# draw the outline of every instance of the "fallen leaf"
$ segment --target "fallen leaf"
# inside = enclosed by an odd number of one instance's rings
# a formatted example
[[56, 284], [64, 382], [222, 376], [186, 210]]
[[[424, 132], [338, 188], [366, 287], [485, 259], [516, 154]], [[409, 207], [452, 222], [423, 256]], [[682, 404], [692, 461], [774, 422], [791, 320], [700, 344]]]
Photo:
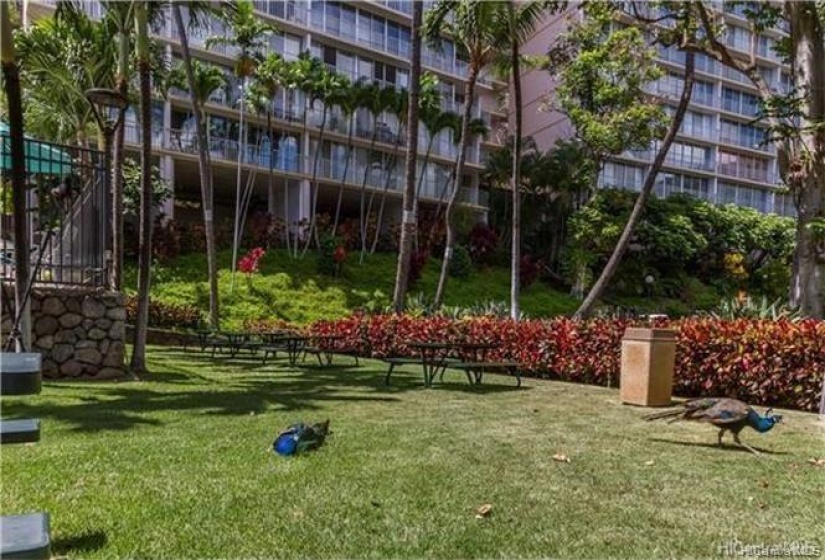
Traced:
[[565, 462], [569, 463], [570, 462], [570, 458], [564, 454], [560, 453], [557, 453], [552, 456], [552, 460], [559, 462]]
[[765, 480], [763, 480], [759, 482], [759, 485], [763, 488], [768, 488], [769, 486], [769, 482]]
[[654, 460], [649, 460], [644, 463], [645, 466], [651, 466], [655, 464]]
[[825, 458], [812, 458], [808, 460], [809, 463], [816, 467], [825, 467]]
[[492, 509], [492, 504], [484, 504], [478, 508], [477, 508], [475, 517], [478, 519], [482, 519], [486, 517], [491, 513]]

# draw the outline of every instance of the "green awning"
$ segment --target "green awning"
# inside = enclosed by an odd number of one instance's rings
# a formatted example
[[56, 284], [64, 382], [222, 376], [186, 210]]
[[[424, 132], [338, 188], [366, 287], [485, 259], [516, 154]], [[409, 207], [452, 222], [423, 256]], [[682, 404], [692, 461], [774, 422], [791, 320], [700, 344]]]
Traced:
[[[24, 145], [27, 174], [69, 175], [72, 170], [72, 157], [67, 153], [46, 143], [27, 137]], [[0, 121], [0, 171], [6, 172], [11, 170], [11, 163], [8, 124]]]

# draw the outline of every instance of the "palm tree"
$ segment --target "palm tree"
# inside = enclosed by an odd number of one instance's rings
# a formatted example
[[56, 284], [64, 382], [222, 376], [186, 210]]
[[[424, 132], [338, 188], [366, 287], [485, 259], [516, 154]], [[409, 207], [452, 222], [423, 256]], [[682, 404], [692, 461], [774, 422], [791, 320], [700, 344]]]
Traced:
[[[203, 63], [196, 59], [192, 59], [189, 47], [186, 27], [184, 23], [179, 3], [172, 2], [172, 8], [183, 52], [183, 60], [173, 73], [170, 81], [179, 88], [188, 90], [195, 122], [197, 141], [198, 157], [207, 259], [207, 271], [210, 295], [209, 314], [210, 329], [217, 330], [219, 323], [219, 299], [217, 269], [217, 252], [214, 227], [213, 190], [213, 179], [205, 117], [203, 113], [203, 106], [216, 90], [226, 87], [228, 81], [222, 70], [214, 65]], [[190, 6], [190, 23], [193, 13]]]
[[[251, 104], [257, 112], [265, 114], [267, 122], [267, 134], [270, 138], [268, 160], [269, 171], [268, 178], [268, 193], [270, 197], [274, 196], [273, 182], [274, 178], [274, 159], [275, 143], [272, 137], [272, 121], [275, 97], [284, 85], [286, 63], [279, 53], [269, 53], [258, 67], [253, 85], [250, 89], [252, 95], [248, 96]], [[287, 245], [289, 238], [287, 234]]]
[[[449, 181], [445, 183], [444, 187], [438, 198], [435, 220], [437, 223], [441, 215], [441, 212], [444, 207], [444, 198], [449, 194], [451, 198], [456, 196], [460, 189], [460, 185], [456, 181], [456, 171], [457, 165], [454, 165], [454, 170]], [[479, 118], [472, 118], [467, 128], [467, 136], [471, 141], [479, 137], [488, 137], [489, 129], [485, 122]], [[453, 143], [457, 146], [461, 144], [461, 140], [460, 132], [463, 127], [463, 121], [460, 117], [457, 119], [453, 119], [445, 125], [453, 131]], [[459, 152], [457, 159], [462, 156]]]
[[381, 87], [378, 83], [374, 83], [364, 89], [360, 106], [368, 110], [373, 118], [373, 125], [369, 149], [366, 158], [361, 190], [361, 211], [360, 218], [361, 248], [360, 263], [362, 263], [367, 250], [368, 224], [375, 193], [371, 191], [369, 201], [365, 209], [365, 198], [366, 188], [372, 163], [382, 157], [375, 149], [379, 129], [378, 122], [379, 116], [392, 106], [396, 93], [395, 88], [387, 87]]
[[521, 150], [523, 123], [522, 88], [520, 67], [521, 63], [521, 46], [533, 32], [538, 22], [548, 8], [548, 2], [521, 2], [517, 3], [513, 0], [507, 0], [507, 10], [500, 14], [504, 17], [498, 28], [507, 33], [505, 44], [509, 43], [509, 68], [514, 95], [515, 128], [513, 138], [513, 156], [511, 186], [512, 192], [511, 286], [510, 314], [513, 320], [518, 321], [520, 317], [520, 304], [521, 220], [520, 216], [521, 178]]
[[[311, 94], [320, 75], [325, 68], [320, 60], [312, 56], [309, 51], [303, 51], [296, 60], [289, 63], [285, 71], [284, 84], [288, 90], [294, 93], [301, 92], [303, 99], [303, 109], [302, 113], [303, 125], [302, 138], [307, 138], [310, 111], [308, 107]], [[294, 252], [292, 256], [297, 259], [300, 235], [297, 231], [293, 247]], [[285, 189], [285, 212], [288, 223], [288, 201], [286, 197], [289, 189]], [[302, 162], [306, 161], [307, 154], [303, 154]], [[302, 173], [306, 171], [302, 163], [301, 168]], [[288, 231], [287, 238], [290, 235]]]
[[31, 325], [29, 308], [26, 301], [29, 281], [29, 241], [26, 229], [26, 178], [22, 99], [19, 73], [16, 61], [8, 3], [0, 3], [0, 64], [2, 68], [3, 85], [7, 103], [10, 138], [11, 180], [14, 212], [15, 258], [15, 309], [20, 322], [13, 326], [19, 328], [22, 335], [15, 340], [16, 352], [28, 352], [31, 335]]
[[242, 221], [241, 210], [241, 187], [245, 132], [244, 125], [245, 92], [248, 78], [253, 74], [261, 58], [261, 52], [268, 47], [268, 36], [277, 31], [276, 27], [259, 18], [254, 12], [254, 6], [251, 0], [239, 0], [232, 5], [232, 9], [224, 9], [221, 13], [221, 17], [232, 36], [210, 37], [206, 42], [207, 49], [217, 45], [231, 46], [240, 49], [235, 64], [235, 74], [241, 81], [241, 97], [238, 139], [238, 155], [236, 185], [236, 198], [233, 243], [232, 272], [232, 289], [234, 289], [234, 280], [241, 234], [240, 230]]
[[151, 140], [151, 79], [152, 63], [148, 25], [147, 6], [145, 1], [136, 1], [134, 7], [137, 67], [139, 78], [140, 108], [142, 132], [141, 137], [141, 176], [138, 281], [138, 308], [135, 323], [134, 339], [131, 366], [132, 372], [137, 375], [146, 371], [145, 351], [148, 320], [152, 231], [151, 209], [152, 205]]
[[319, 136], [314, 154], [312, 178], [312, 201], [310, 207], [310, 227], [302, 254], [302, 258], [308, 250], [314, 235], [315, 240], [318, 245], [318, 235], [316, 229], [316, 219], [318, 194], [320, 189], [317, 181], [318, 165], [323, 149], [323, 140], [329, 112], [345, 96], [350, 84], [349, 80], [345, 77], [337, 74], [323, 65], [316, 80], [309, 84], [310, 108], [314, 111], [315, 102], [319, 100], [322, 104], [322, 116], [319, 131]]
[[453, 211], [462, 180], [466, 155], [466, 150], [469, 145], [469, 126], [472, 116], [476, 83], [481, 71], [493, 62], [498, 53], [502, 32], [500, 28], [502, 5], [498, 2], [490, 2], [482, 0], [439, 0], [424, 16], [423, 34], [427, 41], [436, 48], [440, 45], [442, 34], [447, 33], [468, 56], [468, 74], [464, 92], [464, 111], [458, 157], [455, 170], [455, 187], [452, 191], [446, 209], [447, 238], [442, 267], [434, 302], [434, 306], [440, 306], [443, 301], [448, 271], [456, 236], [452, 220]]
[[338, 101], [338, 105], [344, 118], [348, 121], [347, 150], [343, 173], [341, 178], [332, 230], [332, 235], [336, 236], [339, 221], [345, 185], [347, 181], [348, 172], [353, 153], [353, 137], [355, 121], [355, 114], [358, 108], [358, 103], [366, 83], [366, 78], [361, 78], [344, 91], [342, 91]]
[[[419, 107], [421, 67], [421, 27], [423, 16], [423, 4], [417, 1], [413, 6], [411, 85], [407, 119], [408, 124], [407, 135], [406, 183], [403, 200], [402, 226], [396, 277], [393, 299], [393, 308], [397, 314], [403, 312], [405, 297], [409, 280], [412, 243], [417, 227], [417, 219], [415, 215], [417, 198], [415, 179], [418, 145], [419, 112], [435, 112], [440, 104], [440, 96], [436, 88], [434, 92], [435, 105]], [[426, 157], [422, 171], [422, 177], [427, 166]], [[428, 151], [432, 144], [431, 140]]]
[[[388, 110], [395, 115], [398, 123], [398, 134], [395, 139], [393, 155], [387, 162], [384, 188], [382, 194], [377, 221], [377, 226], [370, 254], [374, 254], [381, 232], [387, 192], [392, 178], [398, 164], [398, 151], [405, 137], [407, 125], [409, 93], [405, 90], [397, 90]], [[424, 73], [416, 83], [419, 89], [418, 102], [418, 111], [434, 111], [440, 106], [441, 96], [438, 87], [438, 78], [434, 74]]]
[[398, 167], [398, 153], [401, 144], [404, 140], [406, 115], [408, 108], [408, 92], [404, 90], [397, 90], [393, 89], [393, 96], [388, 96], [389, 104], [386, 111], [395, 117], [397, 124], [397, 133], [393, 138], [393, 152], [391, 156], [382, 158], [384, 177], [384, 185], [381, 195], [374, 236], [370, 251], [370, 255], [375, 252], [383, 224], [383, 217], [385, 208], [387, 191]]

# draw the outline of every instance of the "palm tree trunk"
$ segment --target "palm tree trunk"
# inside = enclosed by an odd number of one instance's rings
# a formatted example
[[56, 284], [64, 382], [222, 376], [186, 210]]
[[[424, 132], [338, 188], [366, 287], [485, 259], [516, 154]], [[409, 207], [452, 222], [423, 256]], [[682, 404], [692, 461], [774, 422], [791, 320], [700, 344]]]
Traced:
[[383, 225], [383, 218], [386, 202], [387, 193], [392, 175], [398, 166], [398, 150], [399, 146], [397, 142], [391, 162], [393, 162], [392, 167], [387, 174], [385, 181], [380, 203], [376, 226], [376, 229], [370, 251], [370, 254], [374, 254], [379, 240], [381, 229]]
[[146, 371], [145, 349], [148, 323], [152, 230], [152, 217], [151, 142], [151, 62], [150, 58], [146, 6], [144, 0], [135, 3], [136, 42], [139, 75], [141, 126], [142, 128], [140, 212], [138, 277], [138, 307], [135, 325], [131, 370], [135, 375]]
[[[422, 166], [422, 172], [418, 179], [418, 184], [416, 190], [414, 202], [414, 208], [413, 210], [416, 215], [416, 220], [424, 178], [426, 174], [428, 164], [432, 146], [434, 142], [434, 136], [432, 133], [429, 139]], [[419, 245], [418, 234], [418, 228], [416, 227], [413, 233], [413, 245], [415, 250], [418, 250]]]
[[[120, 291], [123, 287], [123, 253], [124, 247], [123, 232], [123, 179], [122, 172], [125, 156], [125, 124], [122, 119], [122, 110], [116, 128], [113, 148], [112, 191], [112, 235], [113, 257], [110, 284], [111, 290]], [[121, 32], [118, 37], [119, 49], [118, 73], [116, 81], [116, 89], [125, 99], [128, 95], [128, 68], [129, 46], [128, 36]]]
[[406, 183], [403, 198], [402, 225], [393, 302], [393, 308], [396, 313], [403, 313], [411, 265], [412, 243], [417, 227], [416, 205], [417, 197], [415, 176], [416, 168], [418, 139], [421, 62], [421, 28], [423, 13], [423, 4], [415, 1], [413, 8], [411, 79], [411, 87], [409, 92], [406, 167]]
[[368, 234], [368, 228], [369, 214], [371, 210], [374, 193], [371, 193], [370, 200], [365, 212], [365, 208], [366, 188], [370, 166], [370, 159], [375, 149], [375, 145], [377, 138], [377, 126], [374, 126], [371, 138], [370, 146], [364, 171], [361, 189], [360, 212], [361, 253], [359, 263], [363, 265], [363, 261], [366, 251], [366, 246]]
[[520, 52], [518, 39], [514, 28], [516, 7], [513, 0], [509, 0], [508, 9], [511, 22], [511, 67], [514, 95], [515, 117], [515, 128], [513, 140], [513, 156], [511, 185], [512, 191], [512, 229], [511, 252], [511, 290], [510, 313], [513, 320], [518, 322], [520, 317], [520, 300], [521, 228], [521, 199], [520, 187], [521, 181], [521, 142], [523, 118], [522, 95], [520, 68]]
[[[236, 178], [236, 197], [234, 227], [233, 238], [233, 251], [231, 269], [230, 294], [234, 292], [235, 276], [237, 265], [239, 247], [242, 233], [240, 230], [241, 212], [241, 192], [242, 170], [245, 131], [244, 130], [244, 118], [246, 83], [246, 76], [241, 76], [242, 82], [241, 90], [238, 141], [237, 171]], [[244, 52], [241, 56], [245, 56]]]
[[207, 261], [207, 270], [210, 296], [209, 305], [209, 324], [211, 329], [217, 330], [219, 323], [219, 298], [217, 272], [217, 261], [213, 209], [212, 171], [205, 120], [203, 116], [203, 110], [195, 90], [195, 81], [187, 35], [181, 12], [179, 3], [172, 3], [174, 15], [180, 38], [191, 101], [195, 120], [198, 148], [198, 159], [201, 188]]
[[304, 258], [314, 237], [317, 247], [320, 247], [320, 243], [316, 229], [316, 217], [319, 186], [317, 182], [318, 162], [322, 151], [327, 115], [328, 108], [326, 103], [324, 103], [324, 108], [322, 112], [322, 120], [320, 128], [318, 143], [315, 151], [313, 163], [312, 186], [313, 190], [312, 195], [312, 201], [310, 209], [311, 216], [310, 219], [310, 226], [306, 242], [300, 258]]
[[355, 118], [354, 113], [350, 117], [347, 145], [347, 157], [345, 163], [343, 175], [340, 183], [332, 232], [333, 237], [337, 235], [337, 230], [344, 191], [346, 181], [350, 162], [353, 150], [352, 141], [354, 129], [354, 122]]
[[26, 179], [23, 112], [19, 71], [15, 58], [8, 4], [4, 2], [0, 6], [0, 59], [5, 93], [8, 105], [9, 133], [13, 206], [15, 262], [15, 312], [20, 321], [15, 327], [19, 328], [21, 336], [15, 338], [15, 352], [27, 352], [30, 347], [30, 315], [27, 295], [30, 272], [29, 267], [29, 241], [26, 223]]
[[681, 126], [690, 101], [694, 82], [695, 56], [694, 52], [686, 51], [686, 57], [684, 85], [680, 101], [673, 119], [661, 146], [658, 151], [644, 184], [631, 212], [625, 227], [608, 262], [597, 280], [573, 317], [581, 318], [587, 316], [591, 311], [596, 301], [602, 294], [618, 268], [632, 236], [645, 208], [646, 203], [653, 189], [655, 181], [669, 150]]
[[454, 187], [450, 195], [445, 213], [446, 231], [446, 243], [440, 276], [434, 301], [434, 307], [438, 308], [442, 305], [446, 286], [449, 267], [455, 242], [456, 233], [452, 220], [455, 203], [462, 184], [462, 179], [467, 147], [469, 143], [469, 125], [472, 113], [474, 89], [479, 72], [478, 68], [471, 66], [464, 94], [465, 102], [458, 158], [455, 170]]

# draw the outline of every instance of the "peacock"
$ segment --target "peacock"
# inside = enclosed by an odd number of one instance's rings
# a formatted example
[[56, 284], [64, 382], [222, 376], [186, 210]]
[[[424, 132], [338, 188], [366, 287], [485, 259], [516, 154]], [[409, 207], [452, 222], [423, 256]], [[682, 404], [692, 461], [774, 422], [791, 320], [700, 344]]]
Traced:
[[767, 409], [763, 417], [751, 407], [742, 401], [730, 398], [702, 398], [688, 401], [682, 404], [681, 408], [654, 413], [643, 417], [649, 421], [668, 418], [670, 422], [685, 420], [708, 422], [721, 429], [718, 434], [718, 445], [722, 446], [722, 438], [726, 431], [732, 431], [734, 442], [754, 453], [759, 454], [755, 449], [740, 441], [739, 432], [747, 426], [761, 433], [768, 432], [783, 419], [781, 415], [773, 415], [771, 408]]
[[273, 444], [273, 449], [277, 454], [288, 456], [316, 449], [322, 445], [329, 431], [330, 420], [328, 418], [326, 421], [314, 424], [298, 423], [291, 426], [286, 430], [278, 435]]

